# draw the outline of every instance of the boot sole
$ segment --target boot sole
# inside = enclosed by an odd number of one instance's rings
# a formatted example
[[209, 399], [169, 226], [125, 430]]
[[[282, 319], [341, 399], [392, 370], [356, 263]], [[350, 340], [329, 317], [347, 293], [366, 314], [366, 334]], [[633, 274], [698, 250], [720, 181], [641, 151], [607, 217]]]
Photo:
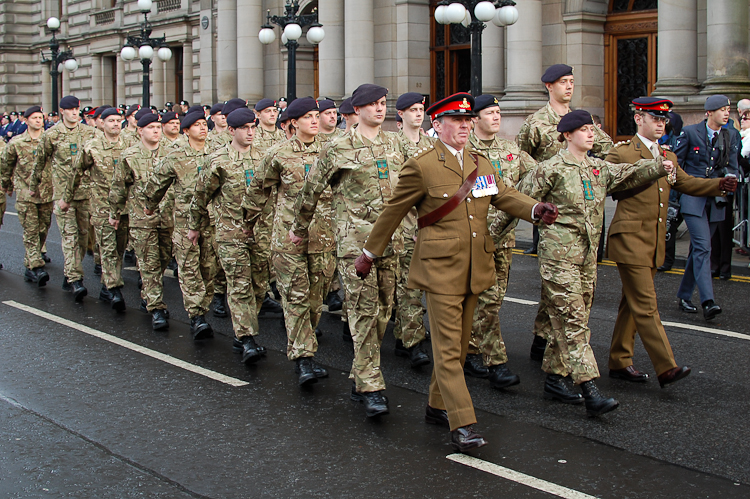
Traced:
[[543, 393], [543, 398], [547, 400], [552, 400], [556, 401], [570, 405], [579, 405], [585, 403], [585, 398], [581, 397], [577, 399], [565, 399], [557, 395], [546, 392]]
[[169, 324], [165, 322], [165, 323], [156, 325], [152, 323], [152, 328], [154, 331], [158, 331], [165, 330], [169, 328]]
[[298, 381], [298, 385], [301, 386], [311, 385], [317, 383], [318, 380], [314, 373], [306, 376], [300, 376]]
[[637, 378], [630, 377], [625, 375], [611, 371], [610, 370], [609, 375], [610, 378], [622, 380], [637, 383], [645, 383], [649, 381], [649, 377]]
[[74, 294], [74, 298], [75, 302], [82, 302], [84, 297], [88, 296], [87, 295], [87, 290], [83, 290]]
[[457, 443], [452, 441], [451, 444], [456, 451], [463, 453], [469, 450], [482, 447], [488, 444], [486, 441], [468, 444], [461, 445]]
[[46, 285], [49, 280], [49, 274], [38, 279], [38, 287], [42, 287], [46, 286]]
[[615, 401], [596, 411], [591, 410], [587, 409], [586, 412], [589, 417], [594, 417], [613, 411], [619, 407], [619, 401]]
[[214, 335], [213, 331], [211, 327], [207, 325], [207, 327], [204, 327], [197, 331], [193, 336], [193, 340], [196, 341], [212, 338]]
[[[389, 410], [387, 407], [384, 409], [374, 411], [365, 409], [367, 418], [377, 417], [376, 416], [389, 414]], [[364, 404], [364, 398], [358, 395], [350, 394], [350, 399], [355, 402], [359, 402]]]

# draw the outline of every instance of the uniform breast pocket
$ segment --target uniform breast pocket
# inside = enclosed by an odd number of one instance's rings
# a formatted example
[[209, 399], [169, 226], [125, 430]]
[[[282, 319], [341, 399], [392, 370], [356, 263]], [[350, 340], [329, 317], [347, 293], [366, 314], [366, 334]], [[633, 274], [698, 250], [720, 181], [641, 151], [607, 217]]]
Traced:
[[[431, 199], [431, 205], [436, 209], [454, 196], [460, 187], [460, 185], [455, 183], [449, 184], [437, 184], [432, 186], [428, 186], [428, 194]], [[454, 209], [440, 220], [447, 221], [460, 217], [460, 210]]]

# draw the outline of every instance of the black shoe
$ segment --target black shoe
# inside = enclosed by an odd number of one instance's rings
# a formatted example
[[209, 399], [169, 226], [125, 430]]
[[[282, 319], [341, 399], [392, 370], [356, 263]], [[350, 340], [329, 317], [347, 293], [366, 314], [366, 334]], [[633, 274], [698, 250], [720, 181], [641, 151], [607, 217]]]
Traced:
[[48, 257], [46, 252], [42, 252], [41, 255], [42, 258], [45, 263], [50, 263], [51, 261], [52, 260]]
[[436, 409], [428, 405], [425, 412], [425, 422], [429, 424], [438, 425], [450, 429], [450, 425], [448, 416], [446, 410]]
[[422, 342], [419, 343], [409, 348], [404, 347], [402, 340], [397, 340], [395, 350], [394, 352], [396, 356], [409, 358], [412, 369], [415, 368], [430, 364], [430, 360], [428, 356], [421, 348]]
[[520, 377], [510, 371], [506, 364], [500, 364], [489, 367], [489, 382], [492, 387], [497, 389], [501, 389], [520, 384]]
[[537, 254], [538, 250], [537, 248], [532, 246], [524, 251], [523, 250], [523, 254], [529, 255], [530, 254]]
[[667, 385], [675, 382], [689, 375], [691, 371], [691, 368], [687, 366], [678, 367], [678, 366], [658, 375], [658, 380], [661, 388], [663, 388]]
[[105, 303], [111, 303], [113, 298], [112, 294], [103, 283], [100, 291], [99, 300]]
[[262, 351], [255, 341], [253, 336], [248, 335], [244, 337], [240, 340], [242, 344], [242, 363], [249, 364], [257, 362], [263, 355], [264, 350]]
[[122, 286], [111, 289], [112, 298], [111, 307], [118, 312], [124, 312], [126, 309], [126, 304], [123, 296], [121, 290]]
[[463, 368], [465, 374], [477, 378], [487, 378], [489, 375], [489, 369], [485, 366], [483, 364], [482, 356], [479, 354], [467, 354], [465, 362]]
[[546, 349], [547, 343], [546, 339], [540, 336], [535, 335], [532, 344], [530, 352], [530, 359], [537, 362], [542, 362], [544, 355]]
[[62, 285], [62, 289], [69, 292], [73, 289], [70, 283], [69, 282], [67, 277], [64, 277], [64, 279]]
[[178, 275], [178, 266], [175, 258], [173, 256], [172, 258], [167, 266], [167, 269], [173, 271], [173, 274], [176, 278]]
[[363, 402], [367, 417], [374, 417], [380, 415], [384, 415], [389, 413], [387, 398], [382, 395], [382, 391], [367, 392], [361, 393], [356, 391], [355, 385], [352, 385], [351, 400]]
[[139, 306], [140, 311], [148, 313], [147, 303], [145, 299], [142, 299], [140, 303], [140, 308]]
[[102, 274], [102, 268], [101, 264], [96, 264], [94, 265], [94, 269], [93, 271], [94, 275], [101, 276]]
[[611, 411], [615, 409], [619, 406], [619, 402], [613, 398], [604, 396], [598, 389], [593, 380], [591, 380], [581, 384], [581, 388], [585, 401], [586, 411], [589, 416], [597, 416]]
[[270, 283], [270, 288], [275, 300], [279, 301], [280, 299], [281, 301], [281, 296], [277, 288], [277, 284], [276, 281], [274, 281]]
[[730, 280], [732, 276], [729, 274], [722, 273], [721, 275], [720, 273], [720, 279], [723, 280]]
[[165, 309], [157, 309], [152, 312], [152, 327], [154, 331], [164, 330], [169, 328], [168, 318]]
[[37, 279], [37, 283], [38, 287], [44, 287], [49, 280], [50, 276], [44, 269], [43, 267], [38, 267], [32, 270], [35, 274]]
[[638, 382], [643, 383], [649, 381], [649, 375], [645, 373], [639, 371], [631, 365], [624, 368], [618, 369], [609, 369], [609, 377], [612, 378], [624, 380], [632, 382]]
[[463, 426], [451, 432], [451, 444], [458, 452], [465, 452], [471, 449], [482, 447], [487, 444], [487, 441], [470, 426]]
[[299, 375], [298, 382], [299, 386], [309, 385], [312, 384], [317, 383], [317, 377], [314, 373], [312, 363], [312, 359], [308, 357], [296, 359], [295, 372]]
[[351, 335], [350, 329], [348, 323], [349, 322], [343, 322], [342, 329], [342, 337], [343, 341], [351, 343], [353, 343], [353, 338]]
[[138, 289], [141, 290], [143, 287], [143, 283], [141, 275], [139, 273], [137, 284]]
[[343, 309], [343, 303], [337, 291], [332, 291], [328, 293], [326, 300], [328, 307], [328, 312], [339, 311]]
[[71, 283], [72, 289], [74, 296], [74, 300], [80, 303], [87, 294], [87, 288], [83, 284], [83, 279]]
[[326, 378], [328, 377], [328, 373], [326, 369], [321, 366], [313, 359], [311, 359], [312, 364], [314, 373], [317, 378]]
[[218, 317], [223, 318], [228, 316], [228, 312], [226, 306], [226, 298], [225, 294], [215, 293], [211, 305], [212, 311], [214, 316]]
[[672, 267], [671, 265], [664, 265], [657, 267], [657, 271], [662, 272], [669, 271], [673, 268]]
[[314, 332], [316, 336], [316, 338], [318, 338], [322, 337], [323, 333], [323, 332], [320, 328], [316, 328]]
[[697, 313], [697, 308], [693, 305], [691, 301], [689, 300], [680, 299], [679, 303], [679, 307], [681, 311], [689, 313]]
[[205, 320], [204, 315], [198, 315], [190, 319], [190, 330], [194, 341], [197, 341], [213, 337], [214, 333], [212, 328]]
[[703, 314], [705, 320], [710, 320], [714, 319], [717, 315], [721, 313], [722, 311], [721, 307], [712, 300], [707, 300], [702, 303]]
[[720, 272], [718, 271], [712, 271], [711, 273], [711, 277], [714, 278], [719, 278], [720, 276]]
[[36, 283], [37, 282], [37, 278], [35, 272], [28, 268], [26, 268], [24, 274], [24, 280], [27, 282], [32, 282]]
[[[239, 353], [243, 351], [244, 347], [242, 341], [235, 336], [233, 339], [233, 344], [232, 348], [235, 353]], [[262, 357], [266, 355], [267, 351], [265, 347], [257, 345], [257, 350], [261, 353]]]
[[274, 314], [283, 314], [283, 309], [279, 303], [268, 296], [266, 296], [261, 306], [259, 311], [259, 315], [264, 315], [269, 313]]
[[581, 394], [574, 392], [565, 380], [564, 376], [553, 374], [548, 374], [545, 381], [544, 390], [544, 398], [550, 400], [556, 400], [568, 404], [580, 404], [584, 402], [584, 398]]

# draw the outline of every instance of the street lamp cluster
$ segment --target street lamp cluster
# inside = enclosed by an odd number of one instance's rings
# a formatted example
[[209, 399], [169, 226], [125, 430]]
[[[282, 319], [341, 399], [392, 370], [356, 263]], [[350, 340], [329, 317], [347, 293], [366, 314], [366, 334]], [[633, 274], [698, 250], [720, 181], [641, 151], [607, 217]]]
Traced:
[[60, 73], [60, 65], [62, 64], [64, 68], [71, 72], [75, 71], [78, 67], [78, 63], [73, 55], [72, 50], [59, 51], [60, 44], [55, 35], [59, 29], [61, 24], [59, 19], [51, 16], [47, 21], [47, 28], [51, 31], [52, 35], [49, 45], [51, 53], [51, 57], [47, 59], [42, 51], [41, 58], [43, 64], [50, 63], [50, 74], [52, 78], [52, 111], [58, 112], [58, 77]]

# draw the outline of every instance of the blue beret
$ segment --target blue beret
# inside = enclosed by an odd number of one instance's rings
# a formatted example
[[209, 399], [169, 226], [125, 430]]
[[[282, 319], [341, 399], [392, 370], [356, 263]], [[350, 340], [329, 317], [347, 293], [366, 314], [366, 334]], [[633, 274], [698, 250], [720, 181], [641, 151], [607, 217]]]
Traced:
[[398, 97], [396, 104], [396, 110], [403, 110], [407, 109], [413, 105], [419, 103], [425, 104], [425, 98], [422, 94], [415, 92], [409, 92], [405, 93]]
[[563, 76], [573, 75], [573, 67], [563, 64], [556, 64], [547, 68], [547, 69], [542, 76], [541, 81], [544, 83], [553, 83]]
[[323, 111], [334, 108], [334, 110], [336, 106], [334, 101], [329, 99], [321, 99], [317, 101], [319, 111]]
[[723, 95], [714, 95], [707, 98], [704, 105], [704, 111], [714, 111], [721, 108], [726, 106], [730, 106], [730, 101], [728, 97]]
[[402, 123], [403, 121], [401, 115], [397, 114], [396, 113], [395, 120], [398, 123]]
[[184, 129], [188, 128], [198, 121], [201, 120], [206, 120], [205, 116], [203, 112], [202, 107], [199, 111], [195, 112], [189, 112], [182, 118], [180, 128]]
[[379, 85], [371, 84], [362, 84], [354, 91], [351, 100], [352, 106], [360, 107], [377, 101], [388, 94], [388, 89]]
[[41, 113], [43, 112], [41, 107], [39, 106], [30, 106], [22, 115], [26, 118], [30, 117], [32, 114], [37, 113]]
[[561, 133], [573, 131], [585, 125], [592, 124], [593, 126], [593, 120], [590, 113], [584, 110], [574, 110], [563, 116], [557, 126], [557, 131]]
[[150, 112], [147, 114], [145, 114], [138, 119], [137, 126], [141, 128], [147, 126], [152, 123], [161, 121], [159, 115]]
[[339, 112], [342, 114], [354, 114], [354, 110], [352, 105], [351, 102], [351, 98], [346, 98], [341, 104], [339, 108]]
[[319, 105], [317, 101], [311, 97], [297, 98], [286, 108], [287, 118], [290, 119], [297, 119], [303, 116], [313, 110], [319, 110]]
[[272, 107], [276, 105], [276, 102], [271, 99], [265, 98], [260, 100], [256, 103], [256, 104], [254, 108], [256, 111], [261, 111], [267, 108]]
[[163, 124], [176, 119], [179, 120], [180, 118], [179, 113], [175, 111], [169, 111], [165, 112], [160, 115], [160, 119]]
[[141, 109], [141, 105], [139, 104], [134, 104], [127, 108], [127, 110], [125, 113], [125, 117], [128, 117], [134, 113], [135, 113]]
[[205, 117], [205, 112], [202, 106], [200, 105], [195, 105], [190, 107], [189, 108], [186, 114], [189, 114], [195, 112], [199, 112], [204, 114]]
[[247, 101], [243, 99], [235, 98], [227, 101], [223, 104], [222, 114], [226, 116], [236, 109], [241, 108], [247, 108]]
[[218, 103], [216, 104], [215, 104], [211, 107], [209, 112], [212, 117], [214, 114], [221, 113], [223, 109], [224, 105], [224, 103]]
[[245, 107], [246, 108], [240, 108], [233, 111], [227, 116], [227, 124], [233, 128], [238, 128], [246, 124], [251, 123], [256, 123], [256, 118], [255, 113], [251, 110]]
[[478, 112], [484, 109], [495, 106], [499, 106], [498, 100], [494, 95], [488, 94], [484, 94], [475, 98], [475, 102], [474, 111]]
[[135, 116], [136, 120], [139, 120], [144, 116], [151, 114], [156, 114], [149, 108], [142, 108], [136, 112]]
[[62, 109], [71, 109], [80, 107], [80, 100], [74, 96], [71, 95], [63, 97], [60, 101], [59, 106]]
[[109, 105], [103, 105], [98, 107], [97, 107], [93, 114], [94, 118], [99, 118], [103, 112], [107, 109], [109, 109], [113, 107]]
[[100, 118], [103, 120], [110, 116], [114, 115], [119, 117], [120, 113], [118, 109], [113, 107], [108, 107], [110, 108], [107, 108], [101, 113]]

